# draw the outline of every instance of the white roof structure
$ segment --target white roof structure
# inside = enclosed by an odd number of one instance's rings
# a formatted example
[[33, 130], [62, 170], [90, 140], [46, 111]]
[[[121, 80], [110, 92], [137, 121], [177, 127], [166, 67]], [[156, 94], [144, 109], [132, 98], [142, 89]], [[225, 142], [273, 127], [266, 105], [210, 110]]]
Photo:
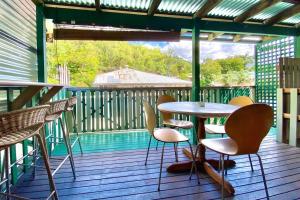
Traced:
[[151, 73], [144, 72], [128, 68], [125, 68], [106, 73], [100, 74], [97, 75], [94, 82], [94, 87], [115, 87], [119, 88], [126, 87], [179, 87], [191, 87], [192, 83], [191, 81], [187, 81], [183, 80], [173, 77], [169, 77]]

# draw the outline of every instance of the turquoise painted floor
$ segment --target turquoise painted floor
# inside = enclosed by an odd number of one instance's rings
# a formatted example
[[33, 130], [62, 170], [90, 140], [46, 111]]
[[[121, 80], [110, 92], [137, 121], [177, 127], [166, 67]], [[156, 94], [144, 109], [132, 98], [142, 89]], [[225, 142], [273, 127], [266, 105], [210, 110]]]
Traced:
[[[149, 133], [145, 130], [130, 130], [126, 131], [103, 132], [93, 133], [84, 133], [79, 135], [81, 140], [84, 153], [108, 152], [124, 150], [144, 149], [148, 147], [149, 137]], [[65, 146], [61, 144], [56, 146], [54, 150], [52, 155], [64, 155], [66, 152]], [[192, 140], [192, 136], [191, 131], [187, 130], [181, 130], [181, 132]], [[79, 154], [80, 152], [78, 142], [73, 149], [74, 154]], [[272, 128], [269, 133], [269, 135], [274, 136], [276, 135], [276, 129]], [[152, 141], [151, 145], [152, 149], [156, 147], [156, 141]], [[210, 138], [215, 137], [219, 137], [218, 135], [214, 135], [208, 134], [207, 137]], [[180, 146], [186, 146], [186, 143], [181, 143]], [[171, 145], [173, 144], [168, 144]]]

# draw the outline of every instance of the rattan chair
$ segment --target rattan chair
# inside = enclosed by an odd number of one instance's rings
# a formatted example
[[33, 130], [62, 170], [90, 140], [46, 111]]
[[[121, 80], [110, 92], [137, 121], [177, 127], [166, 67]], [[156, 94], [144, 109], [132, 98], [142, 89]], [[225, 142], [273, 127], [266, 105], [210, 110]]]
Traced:
[[[73, 122], [73, 130], [75, 131], [76, 137], [72, 144], [71, 145], [72, 149], [75, 145], [77, 141], [78, 142], [80, 149], [81, 154], [83, 154], [82, 146], [81, 144], [80, 137], [78, 132], [78, 128], [76, 119], [76, 115], [75, 112], [74, 107], [76, 104], [77, 100], [76, 96], [75, 96], [68, 98], [65, 109], [66, 114], [67, 112], [71, 113]], [[68, 124], [67, 119], [66, 121], [66, 117], [65, 120], [66, 124]]]
[[40, 129], [44, 126], [45, 116], [50, 106], [48, 105], [44, 105], [31, 108], [19, 110], [14, 111], [0, 114], [0, 150], [5, 150], [5, 169], [6, 179], [1, 182], [6, 184], [6, 191], [5, 195], [10, 196], [13, 198], [18, 199], [15, 195], [10, 194], [10, 184], [9, 171], [10, 167], [9, 163], [8, 152], [10, 146], [21, 142], [28, 138], [35, 137], [41, 149], [41, 152], [49, 180], [50, 189], [51, 193], [48, 198], [55, 197], [53, 198], [58, 199], [58, 195], [55, 186], [48, 157], [46, 150], [44, 141], [39, 133]]
[[[153, 138], [158, 141], [163, 142], [162, 152], [161, 157], [160, 170], [158, 186], [158, 191], [160, 191], [161, 176], [164, 152], [165, 144], [168, 143], [174, 143], [185, 142], [189, 143], [190, 151], [193, 152], [191, 144], [190, 145], [189, 138], [188, 138], [174, 129], [169, 128], [165, 128], [155, 129], [156, 125], [156, 119], [154, 110], [148, 102], [144, 101], [143, 104], [147, 128], [149, 133], [150, 133], [150, 138], [148, 146], [146, 158], [145, 163], [146, 166], [149, 153], [152, 138]], [[197, 170], [197, 168], [195, 168], [196, 173], [199, 184], [199, 178]], [[193, 164], [195, 164], [195, 160], [194, 155], [193, 157]]]
[[[76, 179], [75, 165], [74, 162], [71, 144], [70, 145], [70, 140], [69, 133], [64, 124], [62, 118], [62, 113], [65, 111], [66, 107], [67, 99], [63, 99], [65, 100], [60, 100], [48, 103], [49, 106], [50, 104], [50, 107], [45, 117], [45, 123], [48, 123], [55, 122], [55, 120], [59, 120], [60, 125], [62, 132], [63, 137], [63, 141], [60, 140], [58, 143], [64, 143], [66, 147], [67, 153], [65, 157], [58, 166], [52, 173], [53, 177], [56, 173], [68, 159], [69, 159], [73, 174], [74, 179]], [[52, 134], [47, 135], [46, 137], [45, 133], [43, 138], [45, 145], [47, 140], [50, 143], [57, 143], [57, 141], [53, 141], [53, 137], [55, 139]], [[48, 153], [51, 158], [51, 149]], [[33, 172], [35, 177], [35, 167]]]
[[[179, 129], [189, 129], [193, 128], [193, 123], [189, 121], [181, 120], [177, 120], [172, 117], [172, 113], [162, 112], [161, 110], [161, 114], [163, 119], [163, 125], [166, 127], [174, 128]], [[172, 96], [164, 94], [164, 95], [159, 96], [157, 100], [157, 105], [159, 105], [163, 103], [171, 102], [175, 102], [176, 100]], [[178, 161], [178, 157], [177, 146], [179, 144], [174, 143], [174, 149], [176, 161]], [[157, 150], [159, 142], [157, 140], [156, 150]]]
[[197, 148], [197, 150], [201, 144], [208, 148], [220, 154], [221, 155], [222, 179], [222, 199], [224, 199], [224, 156], [227, 155], [233, 156], [255, 154], [257, 155], [259, 161], [263, 179], [267, 199], [269, 199], [268, 190], [263, 167], [261, 159], [258, 153], [259, 148], [261, 143], [263, 139], [268, 133], [272, 125], [273, 121], [273, 111], [271, 107], [265, 104], [251, 104], [253, 105], [244, 106], [237, 110], [229, 116], [225, 124], [225, 130], [229, 138], [205, 139], [201, 140]]

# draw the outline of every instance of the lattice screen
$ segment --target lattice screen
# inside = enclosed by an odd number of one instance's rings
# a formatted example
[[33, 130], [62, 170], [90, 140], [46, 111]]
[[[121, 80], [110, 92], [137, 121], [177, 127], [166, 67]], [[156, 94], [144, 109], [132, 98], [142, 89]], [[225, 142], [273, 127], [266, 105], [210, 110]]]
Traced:
[[[279, 80], [277, 70], [277, 66], [279, 62], [279, 57], [295, 57], [295, 37], [285, 37], [287, 38], [282, 38], [275, 40], [266, 42], [256, 45], [256, 87], [255, 94], [256, 102], [266, 103], [272, 106], [274, 111], [276, 115], [276, 91], [279, 84]], [[276, 116], [275, 118], [274, 124], [276, 124]]]

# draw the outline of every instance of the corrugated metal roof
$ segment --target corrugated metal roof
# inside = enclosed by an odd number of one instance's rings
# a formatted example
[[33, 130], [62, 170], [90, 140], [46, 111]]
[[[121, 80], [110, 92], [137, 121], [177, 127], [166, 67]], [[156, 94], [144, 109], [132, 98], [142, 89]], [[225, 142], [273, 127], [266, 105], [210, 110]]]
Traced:
[[[233, 18], [243, 13], [256, 4], [261, 0], [223, 0], [208, 13], [208, 17]], [[160, 4], [156, 13], [182, 15], [187, 15], [191, 16], [198, 10], [207, 2], [211, 0], [162, 0]], [[110, 9], [116, 9], [132, 11], [140, 11], [144, 12], [147, 11], [151, 4], [151, 0], [100, 0], [100, 7]], [[257, 20], [264, 20], [273, 16], [290, 7], [295, 4], [284, 2], [280, 2], [264, 10], [250, 19]], [[52, 4], [50, 3], [84, 6], [95, 7], [95, 0], [45, 0], [45, 3]], [[287, 23], [294, 24], [300, 22], [300, 15], [297, 15], [283, 21], [283, 23]]]
[[296, 24], [300, 23], [300, 13], [287, 19], [283, 21], [285, 23]]
[[286, 9], [294, 5], [289, 3], [284, 2], [280, 2], [264, 10], [258, 14], [253, 17], [252, 19], [260, 20], [264, 20], [276, 15], [277, 14]]
[[75, 5], [88, 6], [95, 6], [95, 0], [45, 0], [46, 3], [50, 3], [63, 4]]
[[125, 9], [126, 10], [146, 10], [149, 8], [151, 0], [103, 0], [99, 2], [101, 2], [101, 6], [102, 6], [106, 8]]
[[190, 15], [194, 13], [200, 8], [204, 5], [203, 4], [208, 0], [183, 0], [179, 1], [171, 0], [162, 0], [158, 8], [159, 13], [160, 12], [169, 13], [175, 13], [190, 14]]
[[223, 0], [212, 10], [208, 13], [209, 16], [228, 17], [235, 17], [241, 14], [251, 7], [252, 6], [256, 4], [260, 0]]

